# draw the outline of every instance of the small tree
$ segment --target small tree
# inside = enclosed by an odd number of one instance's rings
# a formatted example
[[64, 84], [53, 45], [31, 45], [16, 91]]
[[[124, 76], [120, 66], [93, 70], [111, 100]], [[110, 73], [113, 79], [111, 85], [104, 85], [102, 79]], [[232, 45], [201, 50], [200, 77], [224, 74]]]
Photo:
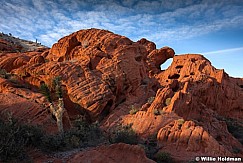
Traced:
[[178, 119], [177, 121], [179, 125], [183, 125], [185, 121], [182, 117], [181, 119]]
[[138, 144], [138, 136], [132, 128], [131, 125], [126, 125], [128, 126], [118, 126], [113, 132], [113, 136], [111, 138], [111, 143], [120, 143], [120, 142], [128, 144]]
[[[55, 77], [52, 82], [52, 85], [55, 90], [56, 94], [58, 98], [58, 102], [57, 106], [54, 105], [52, 101], [51, 96], [50, 90], [46, 84], [42, 84], [41, 87], [43, 93], [46, 97], [50, 103], [50, 105], [49, 105], [51, 113], [56, 117], [57, 122], [57, 126], [60, 133], [63, 133], [63, 115], [66, 110], [65, 110], [63, 98], [61, 84], [61, 79], [58, 75], [58, 77]], [[68, 119], [70, 118], [68, 117], [67, 117]]]
[[7, 71], [5, 69], [1, 69], [0, 67], [0, 77], [7, 79]]
[[147, 104], [152, 104], [155, 98], [156, 97], [152, 97], [148, 98], [147, 102], [149, 103]]
[[158, 109], [154, 109], [153, 113], [155, 114], [153, 115], [160, 115], [160, 111]]
[[134, 105], [131, 105], [131, 110], [128, 112], [132, 115], [135, 114], [139, 111], [138, 110]]
[[167, 163], [172, 162], [172, 158], [170, 153], [164, 152], [158, 152], [156, 155], [156, 161], [159, 163]]
[[165, 105], [167, 106], [171, 104], [171, 98], [167, 98], [165, 101]]

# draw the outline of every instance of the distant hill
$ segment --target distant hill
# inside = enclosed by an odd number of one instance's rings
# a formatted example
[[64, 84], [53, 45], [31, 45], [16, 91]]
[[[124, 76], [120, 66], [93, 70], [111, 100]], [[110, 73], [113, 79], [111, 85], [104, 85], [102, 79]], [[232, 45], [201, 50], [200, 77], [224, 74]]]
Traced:
[[20, 52], [33, 51], [37, 51], [43, 49], [41, 50], [48, 48], [47, 46], [41, 45], [41, 43], [39, 43], [31, 41], [25, 40], [18, 38], [15, 37], [10, 34], [8, 34], [0, 33], [0, 52]]

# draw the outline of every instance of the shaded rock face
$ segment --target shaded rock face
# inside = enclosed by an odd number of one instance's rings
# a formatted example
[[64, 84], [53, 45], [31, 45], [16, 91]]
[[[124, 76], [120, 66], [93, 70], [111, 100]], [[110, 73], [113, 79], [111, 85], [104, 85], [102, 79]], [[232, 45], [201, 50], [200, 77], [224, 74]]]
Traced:
[[[11, 111], [15, 116], [24, 121], [24, 117], [28, 114], [30, 123], [41, 124], [49, 131], [57, 131], [55, 121], [47, 110], [47, 101], [39, 90], [40, 84], [45, 83], [51, 87], [54, 78], [60, 75], [64, 98], [64, 104], [71, 121], [80, 114], [84, 114], [92, 121], [98, 120], [101, 124], [102, 128], [108, 132], [114, 127], [120, 124], [126, 125], [131, 124], [135, 132], [142, 138], [146, 139], [152, 135], [157, 135], [158, 149], [170, 152], [177, 161], [189, 160], [195, 156], [212, 155], [242, 156], [243, 146], [229, 131], [225, 121], [230, 118], [242, 123], [243, 115], [243, 79], [230, 77], [224, 71], [214, 68], [208, 60], [201, 55], [193, 54], [175, 56], [175, 51], [167, 46], [157, 50], [155, 44], [145, 39], [134, 42], [127, 38], [105, 30], [92, 29], [78, 31], [61, 39], [50, 48], [42, 52], [10, 53], [0, 53], [0, 68], [12, 74], [0, 78], [0, 100], [0, 113]], [[91, 155], [97, 155], [94, 160], [99, 159], [109, 161], [102, 157], [101, 153], [112, 152], [111, 149], [129, 151], [130, 146], [122, 145], [107, 147], [102, 147], [92, 151], [79, 153], [73, 159], [87, 159]], [[160, 67], [168, 58], [173, 58], [173, 62], [168, 69], [161, 71]], [[131, 109], [137, 110], [134, 114], [128, 114]], [[115, 151], [113, 157], [117, 157]], [[66, 123], [66, 128], [70, 127]], [[129, 156], [127, 161], [131, 161]]]
[[[217, 137], [215, 138], [210, 134], [208, 132], [204, 127], [197, 125], [192, 121], [188, 121], [182, 122], [179, 119], [171, 123], [160, 129], [158, 133], [157, 138], [160, 144], [164, 146], [164, 144], [166, 144], [164, 150], [166, 150], [173, 154], [174, 158], [181, 160], [183, 159], [182, 155], [184, 155], [184, 159], [187, 160], [191, 157], [192, 159], [201, 154], [201, 155], [214, 156], [216, 157], [220, 155], [224, 156], [228, 156], [232, 155], [230, 151], [226, 148], [225, 147], [226, 142], [229, 141], [233, 142], [233, 144], [229, 144], [236, 147], [240, 147], [240, 144], [233, 139], [227, 132], [224, 136], [225, 137]], [[220, 129], [224, 130], [222, 131], [227, 131], [225, 125], [222, 125]], [[230, 140], [220, 140], [225, 138], [226, 137], [230, 138]], [[173, 145], [176, 147], [171, 147]], [[221, 142], [224, 141], [224, 143]]]
[[154, 163], [154, 161], [147, 158], [144, 151], [141, 147], [135, 145], [131, 145], [119, 143], [120, 144], [116, 144], [108, 146], [101, 146], [84, 152], [80, 152], [76, 154], [70, 159], [68, 161], [69, 163], [76, 162], [95, 162], [93, 163], [100, 162], [104, 162], [115, 163], [119, 162], [124, 163], [130, 162], [139, 163]]
[[[119, 162], [124, 163], [132, 162], [137, 163], [154, 163], [156, 162], [152, 160], [147, 158], [144, 151], [142, 147], [137, 145], [131, 145], [122, 143], [118, 143], [118, 144], [107, 145], [103, 145], [96, 147], [91, 147], [88, 149], [80, 151], [79, 149], [74, 150], [59, 154], [53, 155], [48, 154], [50, 153], [44, 153], [38, 150], [29, 152], [29, 156], [30, 155], [32, 159], [33, 157], [35, 162], [51, 162], [84, 163], [88, 163], [86, 162], [95, 163], [115, 163]], [[65, 155], [62, 158], [61, 155]]]
[[[222, 70], [218, 70], [211, 66], [211, 63], [201, 55], [186, 55], [184, 56], [177, 56], [173, 58], [173, 62], [171, 66], [165, 71], [159, 74], [157, 77], [161, 85], [166, 85], [166, 83], [173, 83], [177, 82], [177, 84], [169, 84], [175, 96], [171, 96], [174, 102], [173, 107], [171, 109], [186, 118], [192, 118], [196, 119], [200, 121], [208, 117], [205, 110], [210, 110], [219, 116], [230, 118], [242, 119], [243, 117], [242, 111], [243, 111], [242, 98], [243, 100], [243, 94], [241, 86], [243, 82], [243, 79], [235, 79], [230, 77]], [[183, 110], [180, 108], [186, 108]], [[202, 113], [198, 112], [201, 111]]]
[[[173, 153], [173, 157], [179, 160], [187, 160], [196, 156], [203, 155], [212, 155], [216, 156], [221, 155], [242, 156], [242, 144], [234, 137], [229, 133], [228, 128], [224, 120], [232, 118], [239, 122], [242, 122], [243, 114], [242, 115], [243, 107], [243, 92], [242, 85], [243, 79], [235, 79], [230, 77], [222, 70], [215, 69], [208, 60], [201, 55], [189, 55], [184, 55], [174, 56], [171, 66], [166, 70], [159, 73], [156, 77], [162, 88], [159, 88], [153, 102], [150, 104], [146, 103], [147, 107], [145, 111], [141, 109], [134, 115], [125, 115], [122, 119], [124, 124], [133, 124], [133, 129], [143, 137], [147, 137], [157, 132], [157, 138], [163, 150]], [[235, 149], [240, 149], [241, 152], [235, 152]]]

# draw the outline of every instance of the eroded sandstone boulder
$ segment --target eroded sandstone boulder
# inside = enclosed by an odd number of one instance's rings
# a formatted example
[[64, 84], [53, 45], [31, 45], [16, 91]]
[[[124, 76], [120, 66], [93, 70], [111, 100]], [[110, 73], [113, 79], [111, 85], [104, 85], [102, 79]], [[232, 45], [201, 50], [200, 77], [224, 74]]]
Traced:
[[[162, 88], [158, 89], [156, 94], [152, 103], [147, 102], [142, 105], [137, 113], [133, 115], [124, 115], [122, 119], [123, 124], [132, 124], [132, 128], [142, 137], [148, 137], [157, 132], [158, 142], [164, 145], [161, 151], [167, 151], [173, 155], [173, 157], [188, 160], [198, 155], [199, 152], [202, 155], [208, 155], [212, 154], [217, 155], [242, 155], [242, 144], [229, 132], [225, 121], [222, 121], [222, 117], [226, 118], [232, 118], [240, 122], [242, 119], [242, 103], [243, 97], [241, 85], [242, 85], [242, 79], [235, 79], [230, 77], [222, 70], [218, 70], [212, 66], [210, 62], [201, 55], [182, 55], [178, 56], [174, 56], [173, 61], [170, 67], [156, 76]], [[241, 153], [234, 153], [235, 149], [240, 149]], [[184, 121], [178, 124], [177, 120]]]

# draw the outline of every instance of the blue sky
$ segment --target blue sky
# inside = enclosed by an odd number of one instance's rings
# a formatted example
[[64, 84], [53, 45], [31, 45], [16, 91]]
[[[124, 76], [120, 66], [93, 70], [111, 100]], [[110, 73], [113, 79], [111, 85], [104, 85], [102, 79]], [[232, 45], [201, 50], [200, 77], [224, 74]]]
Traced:
[[142, 0], [74, 0], [72, 1], [66, 0], [1, 0], [0, 11], [0, 32], [8, 33], [12, 33], [14, 36], [29, 40], [33, 40], [38, 39], [41, 43], [50, 47], [54, 43], [62, 37], [81, 29], [94, 28], [106, 29], [118, 34], [128, 37], [134, 41], [144, 37], [156, 43], [157, 47], [170, 46], [175, 50], [176, 54], [195, 53], [200, 53], [205, 55], [212, 63], [217, 68], [224, 68], [226, 72], [235, 77], [243, 77], [243, 0]]

